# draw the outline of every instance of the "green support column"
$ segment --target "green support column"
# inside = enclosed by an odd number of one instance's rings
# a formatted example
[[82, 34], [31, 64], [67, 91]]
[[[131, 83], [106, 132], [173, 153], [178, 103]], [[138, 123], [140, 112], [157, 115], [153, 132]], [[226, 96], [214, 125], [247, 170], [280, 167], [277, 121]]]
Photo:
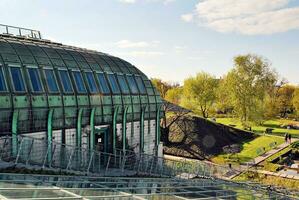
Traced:
[[50, 164], [52, 160], [52, 144], [53, 128], [53, 117], [54, 109], [50, 109], [48, 113], [47, 124], [47, 134], [48, 150], [48, 163]]
[[113, 118], [113, 152], [115, 155], [116, 151], [116, 130], [117, 118], [119, 107], [120, 106], [117, 106], [114, 111]]
[[15, 110], [13, 111], [12, 122], [12, 152], [13, 156], [17, 156], [18, 145], [17, 130], [18, 124], [19, 110]]
[[127, 116], [128, 106], [126, 106], [123, 113], [123, 117], [122, 130], [122, 138], [123, 152], [125, 152], [126, 148], [126, 130]]
[[156, 116], [156, 146], [158, 147], [160, 140], [160, 114], [162, 113], [160, 113], [162, 106], [161, 104], [159, 107], [158, 105]]
[[90, 145], [90, 150], [94, 150], [95, 140], [95, 131], [94, 122], [95, 112], [95, 108], [92, 108], [90, 118], [90, 143], [89, 141]]
[[144, 118], [145, 114], [146, 106], [142, 108], [141, 111], [141, 116], [140, 121], [141, 119], [140, 124], [140, 153], [143, 153], [144, 151]]
[[76, 134], [77, 132], [76, 139], [76, 145], [77, 147], [81, 147], [82, 139], [82, 120], [83, 108], [80, 108], [78, 112], [77, 121], [77, 129]]

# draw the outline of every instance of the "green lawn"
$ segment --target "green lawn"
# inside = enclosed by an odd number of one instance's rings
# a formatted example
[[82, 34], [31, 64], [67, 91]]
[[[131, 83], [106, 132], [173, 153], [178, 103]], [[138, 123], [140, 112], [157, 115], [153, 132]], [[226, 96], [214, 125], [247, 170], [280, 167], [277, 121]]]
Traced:
[[[294, 121], [285, 119], [276, 119], [274, 120], [269, 120], [265, 122], [264, 123], [262, 126], [257, 126], [259, 125], [252, 126], [252, 131], [260, 133], [264, 133], [267, 127], [268, 128], [273, 128], [273, 134], [278, 135], [284, 136], [284, 135], [286, 132], [295, 136], [299, 137], [299, 130], [281, 128], [281, 125], [286, 124], [291, 124], [295, 123]], [[240, 120], [235, 118], [218, 118], [217, 117], [216, 122], [227, 125], [235, 125], [235, 128], [243, 129], [244, 128], [242, 125]]]
[[284, 142], [284, 139], [280, 137], [274, 136], [259, 136], [254, 139], [250, 141], [243, 143], [241, 152], [234, 155], [223, 154], [216, 156], [212, 158], [212, 161], [219, 164], [226, 164], [230, 162], [235, 164], [242, 163], [249, 161], [254, 158], [258, 156], [258, 154], [257, 150], [261, 148], [265, 148], [265, 152], [269, 151], [271, 149], [270, 144], [274, 142], [276, 142], [278, 145]]

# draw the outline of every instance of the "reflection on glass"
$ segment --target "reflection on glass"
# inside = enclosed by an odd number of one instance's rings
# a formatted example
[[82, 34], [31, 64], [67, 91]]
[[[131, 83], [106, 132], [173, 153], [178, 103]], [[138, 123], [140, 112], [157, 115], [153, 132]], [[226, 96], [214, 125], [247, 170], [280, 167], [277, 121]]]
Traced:
[[51, 69], [46, 69], [44, 70], [47, 83], [48, 87], [50, 92], [57, 92], [59, 91], [58, 88], [54, 73], [55, 72]]
[[32, 87], [32, 90], [35, 92], [42, 92], [43, 90], [41, 82], [39, 75], [38, 69], [36, 68], [28, 68], [28, 72]]
[[25, 91], [25, 87], [21, 71], [22, 70], [18, 67], [11, 67], [10, 69], [11, 75], [13, 82], [14, 88], [16, 92], [23, 92]]

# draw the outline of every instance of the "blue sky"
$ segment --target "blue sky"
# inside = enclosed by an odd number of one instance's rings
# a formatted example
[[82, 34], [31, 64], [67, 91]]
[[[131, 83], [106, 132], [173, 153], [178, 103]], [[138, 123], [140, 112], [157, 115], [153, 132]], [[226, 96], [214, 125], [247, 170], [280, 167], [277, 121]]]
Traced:
[[40, 30], [45, 38], [72, 45], [93, 49], [121, 57], [135, 65], [143, 71], [150, 77], [158, 77], [168, 81], [182, 82], [186, 78], [200, 71], [205, 71], [220, 77], [233, 67], [233, 57], [240, 54], [252, 53], [261, 55], [269, 59], [282, 78], [286, 78], [292, 83], [299, 84], [299, 0], [84, 0], [80, 1], [74, 0], [28, 0], [24, 1], [10, 0], [0, 0], [1, 11], [0, 16], [0, 23], [36, 29]]

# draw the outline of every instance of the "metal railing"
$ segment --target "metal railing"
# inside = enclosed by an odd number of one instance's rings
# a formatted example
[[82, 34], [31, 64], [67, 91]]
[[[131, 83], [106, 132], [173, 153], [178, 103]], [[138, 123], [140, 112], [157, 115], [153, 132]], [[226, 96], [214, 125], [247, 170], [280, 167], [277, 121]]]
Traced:
[[0, 24], [0, 34], [4, 34], [9, 35], [18, 36], [37, 39], [42, 39], [40, 31], [36, 30], [29, 29], [25, 28], [17, 27], [8, 25]]
[[61, 170], [69, 172], [78, 172], [88, 174], [97, 174], [103, 176], [109, 176], [132, 175], [134, 174], [152, 176], [171, 177], [177, 177], [189, 179], [197, 176], [210, 178], [215, 177], [220, 178], [227, 177], [232, 173], [232, 169], [203, 162], [194, 162], [187, 160], [179, 161], [167, 159], [151, 155], [137, 153], [133, 151], [125, 151], [117, 149], [115, 154], [91, 150], [84, 148], [80, 148], [75, 146], [67, 145], [44, 139], [33, 138], [24, 136], [17, 136], [17, 144], [14, 144], [12, 136], [5, 136], [0, 138], [0, 160], [14, 164], [20, 164], [29, 167], [53, 169], [54, 170]]

